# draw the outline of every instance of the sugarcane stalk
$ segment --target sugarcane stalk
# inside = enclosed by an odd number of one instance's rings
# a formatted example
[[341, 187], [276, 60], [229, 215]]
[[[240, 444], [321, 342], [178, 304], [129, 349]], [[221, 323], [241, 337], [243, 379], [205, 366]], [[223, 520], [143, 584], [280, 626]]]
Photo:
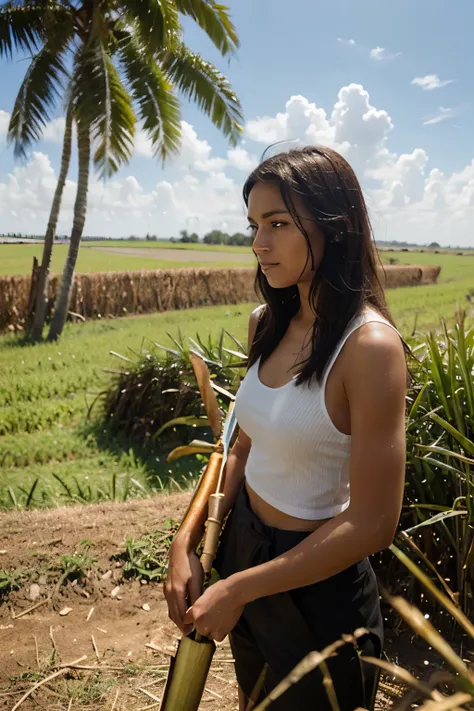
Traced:
[[[202, 553], [200, 559], [204, 574], [203, 587], [209, 581], [218, 545], [223, 518], [224, 506], [225, 467], [235, 423], [231, 405], [222, 435], [200, 481], [180, 528], [189, 532], [196, 531], [196, 525], [200, 525], [206, 499], [208, 495], [207, 515]], [[201, 636], [195, 629], [191, 635], [180, 640], [176, 654], [171, 664], [162, 703], [160, 707], [160, 711], [197, 711], [200, 702], [215, 649], [214, 641]]]

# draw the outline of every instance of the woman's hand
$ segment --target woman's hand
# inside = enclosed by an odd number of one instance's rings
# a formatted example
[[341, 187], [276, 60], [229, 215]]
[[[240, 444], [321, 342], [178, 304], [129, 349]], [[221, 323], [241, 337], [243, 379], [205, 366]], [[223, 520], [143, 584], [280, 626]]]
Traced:
[[186, 625], [184, 621], [186, 611], [200, 596], [202, 592], [203, 576], [203, 570], [198, 555], [177, 540], [171, 546], [169, 558], [168, 574], [164, 587], [164, 594], [168, 604], [169, 617], [180, 629], [185, 636], [192, 631], [192, 625]]
[[208, 637], [218, 642], [222, 641], [232, 630], [241, 616], [245, 605], [232, 582], [232, 576], [211, 585], [198, 599], [187, 612], [184, 618], [184, 624], [191, 625], [203, 636]]

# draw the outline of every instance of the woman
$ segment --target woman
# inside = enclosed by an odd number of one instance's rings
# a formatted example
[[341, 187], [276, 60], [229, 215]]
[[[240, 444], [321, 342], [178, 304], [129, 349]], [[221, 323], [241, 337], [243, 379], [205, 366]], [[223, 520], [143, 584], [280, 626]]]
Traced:
[[[265, 303], [251, 314], [249, 326], [249, 369], [236, 398], [236, 413], [241, 431], [228, 459], [225, 499], [229, 515], [215, 564], [221, 579], [200, 596], [201, 572], [195, 549], [203, 530], [174, 540], [165, 590], [171, 617], [185, 634], [193, 629], [220, 642], [229, 633], [239, 682], [239, 710], [244, 711], [264, 667], [267, 673], [259, 701], [311, 650], [319, 650], [361, 626], [369, 631], [356, 645], [347, 644], [327, 663], [341, 711], [373, 707], [377, 682], [375, 667], [361, 662], [360, 655], [380, 657], [384, 639], [376, 579], [367, 557], [389, 546], [398, 523], [404, 487], [406, 366], [403, 341], [391, 322], [380, 283], [366, 206], [357, 178], [345, 159], [329, 148], [307, 147], [272, 156], [253, 171], [243, 188], [255, 253], [258, 259], [257, 285]], [[314, 670], [271, 705], [277, 710], [331, 709], [320, 669]]]

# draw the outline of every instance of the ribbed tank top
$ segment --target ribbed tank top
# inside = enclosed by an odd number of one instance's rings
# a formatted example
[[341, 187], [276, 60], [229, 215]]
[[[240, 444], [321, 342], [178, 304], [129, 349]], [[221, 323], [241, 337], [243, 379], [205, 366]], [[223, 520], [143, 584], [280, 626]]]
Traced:
[[282, 387], [272, 388], [264, 385], [259, 378], [260, 359], [249, 369], [237, 393], [235, 404], [235, 412], [239, 424], [252, 441], [245, 472], [246, 479], [253, 490], [266, 502], [286, 514], [300, 519], [317, 520], [333, 517], [346, 509], [350, 502], [349, 467], [351, 448], [351, 436], [340, 432], [331, 420], [326, 407], [325, 393], [328, 376], [337, 358], [350, 335], [364, 324], [371, 322], [380, 322], [394, 328], [385, 318], [372, 309], [366, 309], [362, 314], [353, 318], [345, 331], [330, 360], [320, 383], [313, 381], [310, 386], [295, 384], [296, 376]]

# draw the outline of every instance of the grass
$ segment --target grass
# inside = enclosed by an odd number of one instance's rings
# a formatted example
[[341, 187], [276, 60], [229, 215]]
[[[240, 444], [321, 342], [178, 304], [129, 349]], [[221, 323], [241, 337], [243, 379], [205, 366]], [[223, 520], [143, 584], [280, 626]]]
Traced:
[[[198, 261], [186, 262], [181, 259], [174, 261], [156, 258], [147, 254], [147, 249], [143, 248], [143, 256], [116, 254], [87, 248], [91, 243], [87, 243], [80, 251], [77, 263], [77, 272], [88, 273], [106, 271], [131, 271], [143, 269], [165, 269], [182, 268], [187, 266], [198, 267], [238, 267], [249, 266], [243, 261], [232, 261], [232, 251], [243, 253], [245, 248], [234, 247], [218, 250], [214, 247], [206, 245], [200, 247], [211, 247], [200, 251], [223, 252], [222, 258], [214, 262], [204, 261]], [[40, 260], [42, 252], [42, 244], [24, 245], [20, 244], [5, 244], [0, 246], [0, 276], [26, 275], [31, 273], [33, 260], [35, 256]], [[53, 252], [51, 272], [61, 273], [66, 257], [68, 249], [67, 245], [55, 245]], [[116, 244], [111, 244], [107, 242], [103, 246], [111, 247], [115, 246], [134, 248], [140, 243], [131, 242]], [[149, 242], [150, 248], [158, 249], [164, 245]], [[181, 252], [186, 245], [178, 247]], [[229, 251], [229, 257], [224, 256]]]
[[123, 573], [126, 578], [136, 578], [142, 580], [161, 582], [166, 576], [168, 568], [168, 558], [169, 550], [173, 537], [179, 526], [178, 522], [168, 519], [162, 526], [162, 530], [152, 532], [146, 535], [140, 540], [128, 536], [125, 542], [126, 551], [114, 557], [123, 562]]
[[138, 350], [146, 339], [167, 343], [167, 332], [175, 333], [179, 327], [184, 334], [210, 333], [216, 338], [224, 326], [241, 338], [245, 338], [249, 309], [248, 304], [244, 307], [219, 307], [87, 323], [79, 327], [68, 325], [61, 343], [24, 346], [13, 336], [0, 338], [0, 371], [3, 377], [0, 386], [0, 508], [25, 504], [34, 481], [40, 478], [30, 505], [41, 506], [51, 505], [51, 497], [58, 501], [68, 486], [77, 500], [94, 500], [98, 492], [105, 498], [121, 498], [146, 492], [151, 488], [166, 488], [172, 474], [178, 488], [196, 475], [196, 459], [182, 460], [169, 465], [147, 449], [111, 435], [94, 421], [87, 421], [87, 413], [94, 399], [108, 384], [110, 377], [103, 368], [118, 369], [124, 363], [109, 354], [110, 350], [131, 355], [130, 349]]

